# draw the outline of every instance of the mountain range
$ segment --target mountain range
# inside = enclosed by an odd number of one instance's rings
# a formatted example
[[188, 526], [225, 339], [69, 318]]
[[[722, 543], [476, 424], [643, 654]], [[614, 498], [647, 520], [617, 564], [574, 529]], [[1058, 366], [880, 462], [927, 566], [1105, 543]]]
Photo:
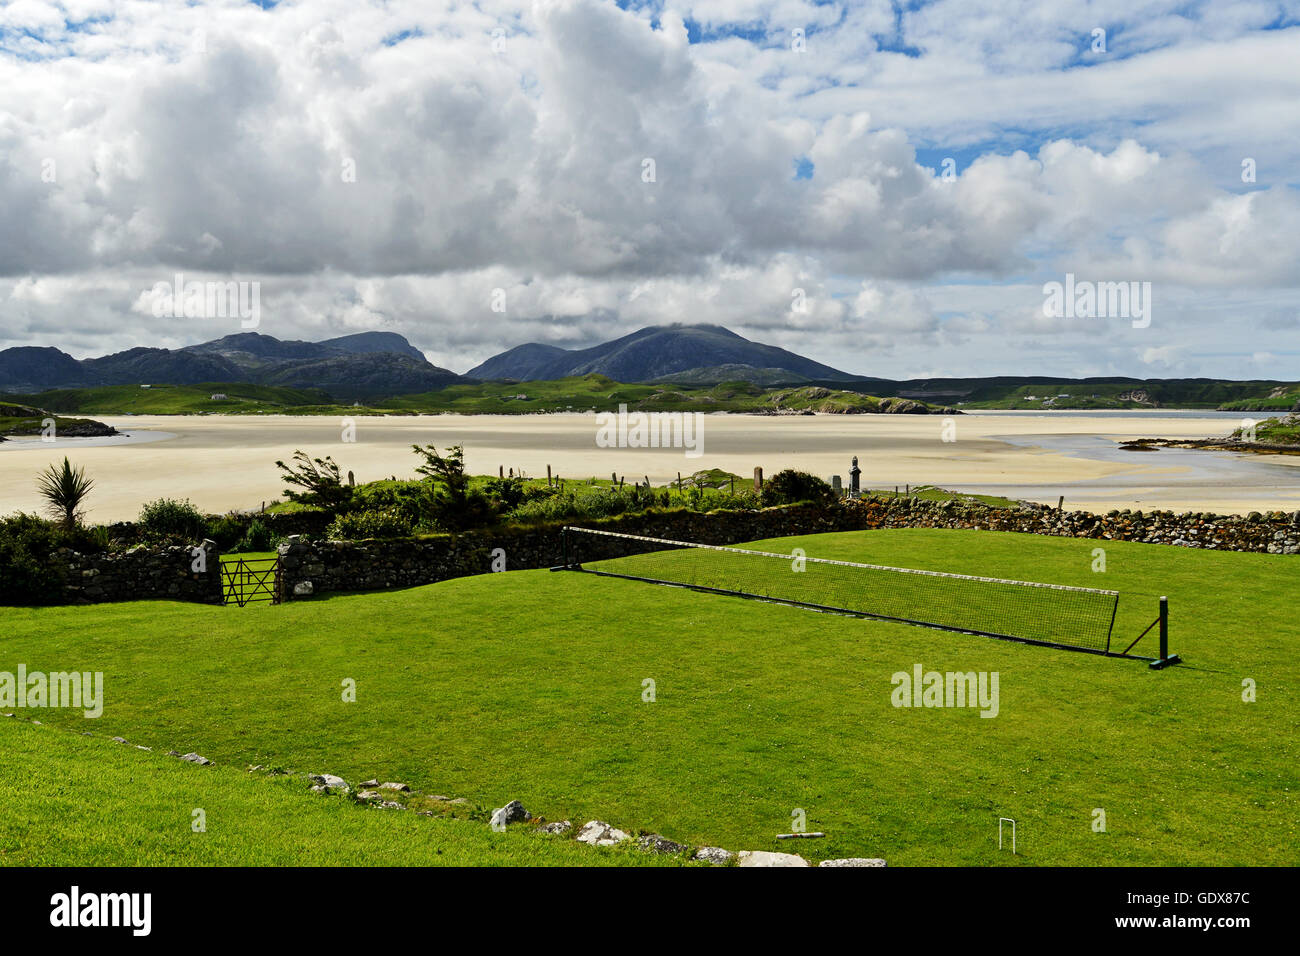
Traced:
[[756, 343], [718, 325], [699, 324], [649, 327], [587, 349], [569, 350], [538, 343], [523, 344], [494, 356], [466, 373], [468, 377], [483, 380], [549, 380], [591, 374], [600, 374], [616, 381], [633, 383], [681, 378], [692, 383], [745, 380], [766, 384], [775, 382], [788, 383], [812, 380], [841, 381], [862, 381], [862, 376], [851, 375], [780, 348]]
[[179, 349], [139, 347], [101, 357], [79, 360], [53, 347], [17, 347], [0, 351], [0, 392], [24, 392], [104, 385], [234, 383], [322, 389], [340, 402], [430, 391], [455, 383], [482, 380], [534, 381], [597, 374], [622, 382], [673, 381], [690, 384], [745, 380], [761, 384], [790, 384], [815, 380], [831, 382], [867, 381], [788, 351], [753, 342], [715, 325], [675, 325], [647, 328], [593, 347], [573, 351], [536, 343], [518, 346], [490, 358], [463, 376], [429, 363], [402, 335], [390, 332], [366, 332], [316, 342], [286, 341], [250, 331]]
[[601, 376], [614, 382], [696, 388], [741, 381], [763, 387], [808, 386], [917, 400], [940, 406], [958, 404], [1022, 409], [1076, 407], [1220, 407], [1243, 411], [1300, 408], [1300, 384], [1283, 382], [1200, 379], [1141, 380], [1122, 377], [1072, 379], [1044, 376], [893, 380], [849, 374], [783, 349], [754, 342], [717, 325], [675, 325], [646, 328], [592, 347], [571, 350], [538, 343], [520, 345], [487, 359], [463, 376], [432, 364], [401, 335], [390, 332], [365, 332], [316, 342], [286, 341], [250, 331], [175, 350], [140, 347], [101, 357], [78, 360], [54, 347], [16, 347], [0, 351], [0, 392], [27, 394], [92, 386], [241, 384], [305, 390], [334, 403], [373, 403], [383, 399], [436, 392], [450, 385], [487, 382], [513, 383]]
[[78, 360], [54, 347], [18, 347], [0, 351], [0, 391], [15, 392], [102, 385], [223, 383], [238, 382], [299, 388], [320, 388], [342, 401], [434, 390], [462, 380], [461, 376], [431, 363], [401, 335], [389, 332], [365, 332], [317, 342], [285, 341], [250, 331], [175, 350], [139, 347], [102, 357]]

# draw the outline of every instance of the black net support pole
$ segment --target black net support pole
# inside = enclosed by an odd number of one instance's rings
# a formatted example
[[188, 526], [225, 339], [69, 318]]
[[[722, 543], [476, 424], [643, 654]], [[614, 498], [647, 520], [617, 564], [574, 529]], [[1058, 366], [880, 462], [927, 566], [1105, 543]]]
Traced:
[[562, 560], [561, 564], [549, 569], [551, 571], [572, 570], [572, 566], [570, 562], [570, 549], [569, 527], [565, 526], [561, 530]]
[[1166, 595], [1159, 598], [1159, 658], [1148, 665], [1152, 669], [1159, 670], [1182, 661], [1178, 655], [1170, 655], [1168, 651], [1168, 599]]

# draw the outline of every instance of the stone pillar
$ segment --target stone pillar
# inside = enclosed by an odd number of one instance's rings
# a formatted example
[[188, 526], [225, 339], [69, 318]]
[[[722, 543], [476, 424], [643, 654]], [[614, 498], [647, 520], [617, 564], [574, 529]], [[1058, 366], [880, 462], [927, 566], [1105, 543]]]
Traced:
[[224, 604], [224, 587], [221, 569], [221, 553], [215, 541], [208, 539], [204, 539], [199, 546], [204, 553], [204, 565], [206, 569], [206, 602], [217, 604]]
[[761, 492], [763, 483], [763, 470], [761, 466], [754, 469], [753, 487], [755, 492]]
[[860, 491], [860, 475], [861, 471], [858, 464], [858, 459], [855, 455], [852, 460], [852, 464], [849, 472], [850, 476], [850, 480], [849, 497], [855, 499], [859, 497]]
[[832, 475], [830, 483], [836, 497], [843, 497], [843, 492], [841, 476], [837, 474], [838, 475]]

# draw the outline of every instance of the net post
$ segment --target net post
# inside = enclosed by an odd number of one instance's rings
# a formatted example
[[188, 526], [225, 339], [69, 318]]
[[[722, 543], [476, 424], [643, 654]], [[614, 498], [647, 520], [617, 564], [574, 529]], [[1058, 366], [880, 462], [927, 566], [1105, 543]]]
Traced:
[[1168, 655], [1168, 600], [1167, 596], [1162, 596], [1159, 601], [1159, 641], [1160, 659], [1167, 659]]
[[561, 537], [562, 559], [561, 564], [550, 568], [552, 572], [556, 571], [571, 570], [569, 547], [569, 526], [563, 526], [561, 529]]
[[1159, 670], [1182, 661], [1178, 655], [1168, 655], [1168, 596], [1161, 596], [1159, 600], [1159, 658], [1148, 665], [1152, 669]]

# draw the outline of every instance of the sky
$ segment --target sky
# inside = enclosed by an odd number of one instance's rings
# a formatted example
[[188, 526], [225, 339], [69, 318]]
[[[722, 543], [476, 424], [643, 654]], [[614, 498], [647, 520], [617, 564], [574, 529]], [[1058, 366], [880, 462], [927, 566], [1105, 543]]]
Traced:
[[[1300, 379], [1300, 1], [1027, 0], [906, 2], [779, 0], [451, 2], [392, 0], [15, 0], [0, 3], [0, 346], [51, 345], [80, 358], [143, 345], [176, 348], [250, 329], [241, 315], [173, 315], [160, 305], [160, 286], [179, 282], [255, 282], [261, 304], [255, 331], [285, 339], [317, 340], [371, 329], [402, 333], [434, 363], [459, 372], [524, 341], [582, 348], [654, 324], [710, 322], [853, 373], [891, 378], [1010, 374]], [[1050, 284], [1105, 290], [1095, 311], [1051, 306]]]

